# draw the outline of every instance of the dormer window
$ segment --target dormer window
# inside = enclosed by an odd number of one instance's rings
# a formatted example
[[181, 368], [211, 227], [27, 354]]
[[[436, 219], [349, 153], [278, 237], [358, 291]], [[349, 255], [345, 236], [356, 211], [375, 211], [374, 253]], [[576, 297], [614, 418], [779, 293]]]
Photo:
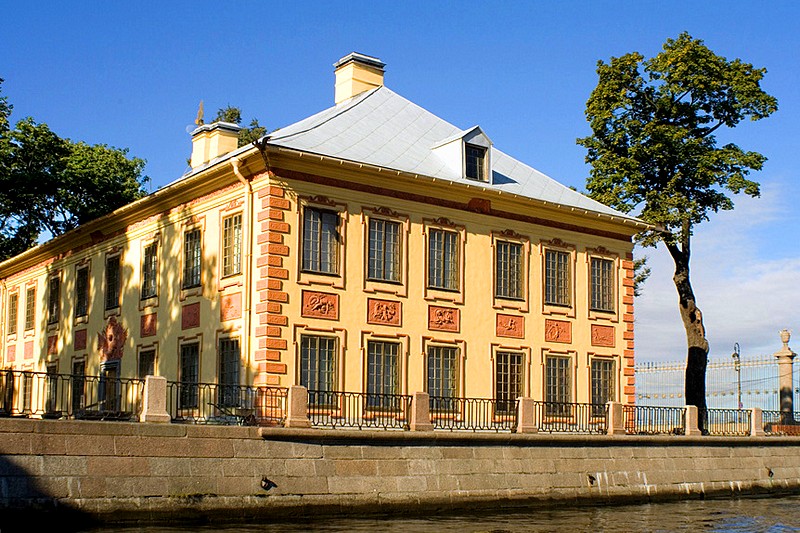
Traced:
[[486, 181], [486, 154], [487, 150], [486, 148], [470, 144], [465, 144], [465, 177], [471, 179], [481, 181]]

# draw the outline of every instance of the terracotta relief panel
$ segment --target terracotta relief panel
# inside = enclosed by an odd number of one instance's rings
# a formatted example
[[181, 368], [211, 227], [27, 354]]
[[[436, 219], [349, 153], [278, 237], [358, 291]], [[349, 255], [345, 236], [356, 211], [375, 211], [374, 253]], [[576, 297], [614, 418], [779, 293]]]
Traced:
[[54, 335], [47, 338], [47, 355], [56, 355], [58, 352], [58, 347], [57, 336]]
[[571, 322], [565, 321], [547, 319], [545, 322], [545, 342], [572, 343], [571, 332]]
[[613, 326], [595, 325], [591, 325], [591, 343], [593, 346], [610, 347], [615, 347], [615, 330]]
[[430, 330], [434, 330], [458, 332], [460, 328], [460, 310], [455, 308], [450, 308], [434, 306], [429, 306], [429, 322], [428, 327]]
[[368, 301], [367, 322], [371, 324], [380, 324], [397, 326], [401, 326], [402, 308], [402, 303], [394, 301], [375, 299], [370, 298]]
[[496, 335], [501, 337], [524, 338], [524, 317], [504, 314], [496, 314]]
[[337, 294], [326, 293], [313, 291], [302, 291], [302, 317], [320, 318], [334, 320], [338, 320], [339, 314], [339, 298]]
[[24, 359], [32, 359], [33, 357], [33, 351], [34, 345], [33, 341], [27, 341], [29, 342], [25, 342], [24, 347], [24, 354], [23, 352]]
[[231, 294], [222, 296], [220, 300], [220, 317], [221, 321], [227, 321], [241, 318], [242, 314], [242, 293]]
[[194, 304], [189, 304], [182, 307], [181, 316], [181, 326], [182, 330], [199, 327], [200, 323], [200, 303], [192, 303]]
[[156, 335], [157, 323], [157, 313], [152, 313], [141, 316], [140, 331], [140, 337], [146, 337]]
[[111, 316], [103, 331], [97, 333], [98, 339], [97, 348], [100, 353], [100, 358], [101, 362], [116, 360], [120, 360], [123, 355], [124, 345], [127, 338], [128, 332], [120, 323], [118, 323], [115, 316]]
[[87, 332], [86, 328], [81, 330], [76, 330], [74, 333], [74, 349], [77, 351], [86, 349], [87, 345]]
[[14, 362], [16, 358], [16, 346], [9, 346], [7, 349], [7, 362]]

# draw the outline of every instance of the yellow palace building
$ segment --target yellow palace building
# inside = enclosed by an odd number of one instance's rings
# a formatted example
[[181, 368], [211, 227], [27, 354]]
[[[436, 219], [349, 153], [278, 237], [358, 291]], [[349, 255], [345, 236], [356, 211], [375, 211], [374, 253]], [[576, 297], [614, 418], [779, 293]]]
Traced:
[[335, 63], [335, 106], [269, 134], [256, 143], [237, 148], [237, 125], [222, 123], [199, 126], [192, 134], [191, 170], [175, 182], [142, 199], [0, 264], [0, 300], [3, 304], [1, 369], [129, 379], [153, 374], [186, 384], [277, 386], [303, 385], [312, 390], [394, 394], [428, 393], [433, 396], [511, 399], [526, 397], [548, 402], [634, 403], [634, 338], [632, 236], [646, 225], [587, 198], [497, 149], [480, 125], [461, 130], [384, 87], [384, 63], [354, 52]]

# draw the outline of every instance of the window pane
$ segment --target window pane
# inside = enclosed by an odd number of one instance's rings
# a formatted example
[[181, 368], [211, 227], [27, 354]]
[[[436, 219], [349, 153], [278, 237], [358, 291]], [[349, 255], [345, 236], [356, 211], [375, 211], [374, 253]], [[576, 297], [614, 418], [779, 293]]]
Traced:
[[72, 412], [73, 414], [84, 409], [86, 405], [85, 384], [85, 361], [74, 361], [72, 368], [71, 384]]
[[225, 339], [219, 341], [219, 362], [218, 385], [218, 401], [220, 406], [227, 407], [234, 407], [239, 405], [239, 374], [241, 361], [240, 356], [239, 343], [238, 339]]
[[433, 399], [431, 405], [434, 410], [449, 410], [454, 408], [455, 403], [446, 399], [458, 398], [458, 352], [456, 347], [429, 346], [428, 350], [427, 365], [427, 382], [429, 395], [439, 399]]
[[48, 324], [54, 324], [58, 322], [60, 307], [60, 277], [52, 277], [49, 279], [48, 298], [48, 316], [47, 318]]
[[25, 330], [29, 330], [34, 328], [35, 322], [35, 288], [29, 288], [26, 292], [25, 315]]
[[307, 271], [331, 274], [338, 274], [339, 250], [340, 243], [339, 228], [339, 213], [306, 207], [304, 211], [302, 254], [303, 259], [302, 264], [303, 270]]
[[119, 306], [120, 288], [120, 256], [114, 256], [106, 258], [106, 272], [105, 270], [106, 282], [105, 307], [107, 309], [112, 309]]
[[198, 403], [199, 360], [199, 343], [181, 345], [180, 364], [180, 376], [179, 408], [198, 408]]
[[400, 223], [376, 219], [370, 219], [369, 226], [368, 261], [368, 279], [385, 281], [400, 282]]
[[485, 170], [485, 159], [486, 149], [482, 147], [467, 144], [465, 147], [465, 173], [467, 178], [483, 181], [486, 181]]
[[429, 256], [428, 287], [450, 290], [459, 290], [458, 250], [458, 234], [454, 232], [436, 229], [431, 229], [429, 233]]
[[18, 301], [19, 297], [18, 293], [14, 293], [9, 296], [8, 321], [7, 328], [7, 332], [9, 335], [13, 335], [17, 333], [18, 321]]
[[144, 247], [142, 270], [142, 275], [141, 298], [144, 299], [157, 296], [157, 252], [156, 243]]
[[614, 312], [613, 268], [614, 264], [612, 260], [599, 258], [591, 258], [591, 306], [592, 310]]
[[498, 241], [496, 247], [496, 296], [504, 298], [521, 299], [523, 296], [522, 291], [523, 287], [522, 283], [523, 279], [522, 258], [522, 244]]
[[183, 288], [190, 288], [199, 286], [201, 282], [201, 233], [199, 229], [195, 229], [184, 233], [184, 259], [183, 282]]
[[496, 395], [496, 408], [498, 413], [513, 413], [515, 408], [517, 398], [522, 396], [523, 362], [523, 354], [515, 352], [497, 352], [496, 357], [496, 368], [495, 385]]
[[242, 214], [238, 214], [223, 219], [223, 276], [229, 276], [241, 273], [241, 253], [242, 231]]
[[372, 396], [375, 395], [398, 395], [399, 372], [398, 365], [399, 343], [369, 341], [367, 347], [367, 407], [388, 409], [394, 408], [398, 405], [395, 398], [388, 396]]
[[155, 375], [155, 350], [140, 351], [139, 357], [138, 378], [143, 379], [149, 375]]
[[76, 299], [75, 316], [78, 317], [86, 316], [88, 314], [89, 294], [89, 288], [88, 267], [77, 268], [76, 275], [75, 298]]
[[303, 335], [301, 339], [300, 368], [300, 384], [306, 387], [309, 391], [309, 403], [315, 406], [335, 406], [336, 394], [336, 348], [337, 340], [335, 337], [307, 336]]
[[546, 360], [545, 371], [545, 402], [547, 403], [546, 412], [551, 415], [566, 415], [570, 413], [571, 389], [570, 359], [566, 357], [547, 356]]
[[545, 255], [545, 303], [553, 305], [558, 305], [567, 306], [571, 305], [571, 283], [570, 254], [566, 252], [551, 250], [546, 250]]
[[614, 361], [610, 360], [597, 359], [593, 359], [591, 365], [591, 403], [597, 406], [593, 410], [593, 414], [598, 414], [602, 412], [606, 403], [615, 400], [615, 395], [614, 390], [615, 386], [614, 371]]

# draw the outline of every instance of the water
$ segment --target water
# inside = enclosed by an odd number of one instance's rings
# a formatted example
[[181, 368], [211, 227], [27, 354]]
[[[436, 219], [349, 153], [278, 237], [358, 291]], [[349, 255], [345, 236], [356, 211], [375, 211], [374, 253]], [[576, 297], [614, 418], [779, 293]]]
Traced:
[[664, 532], [683, 531], [724, 532], [800, 532], [800, 495], [780, 498], [751, 498], [728, 500], [701, 500], [637, 505], [540, 509], [502, 513], [412, 518], [404, 517], [359, 519], [355, 518], [330, 519], [314, 521], [304, 520], [292, 523], [276, 522], [252, 524], [174, 527], [147, 527], [93, 530], [93, 533], [116, 531], [123, 533], [158, 533], [209, 532], [232, 533], [293, 532], [358, 533], [362, 532], [449, 533], [574, 532]]

